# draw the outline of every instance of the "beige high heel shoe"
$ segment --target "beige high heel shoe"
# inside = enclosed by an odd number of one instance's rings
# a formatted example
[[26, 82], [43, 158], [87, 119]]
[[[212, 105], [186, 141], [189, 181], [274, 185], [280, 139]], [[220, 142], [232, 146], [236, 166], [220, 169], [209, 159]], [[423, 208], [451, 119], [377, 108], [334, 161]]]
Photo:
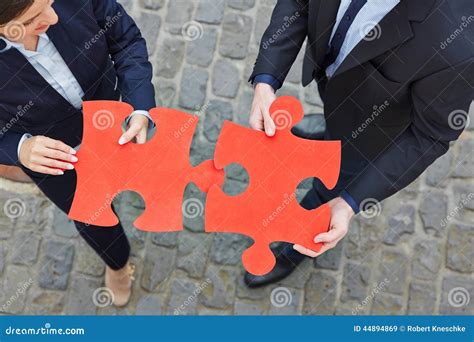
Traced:
[[134, 276], [135, 272], [135, 265], [128, 263], [125, 267], [119, 270], [115, 271], [110, 268], [106, 266], [105, 282], [105, 286], [112, 291], [113, 295], [113, 304], [117, 307], [122, 307], [127, 305], [130, 299], [132, 291], [132, 285], [135, 278]]

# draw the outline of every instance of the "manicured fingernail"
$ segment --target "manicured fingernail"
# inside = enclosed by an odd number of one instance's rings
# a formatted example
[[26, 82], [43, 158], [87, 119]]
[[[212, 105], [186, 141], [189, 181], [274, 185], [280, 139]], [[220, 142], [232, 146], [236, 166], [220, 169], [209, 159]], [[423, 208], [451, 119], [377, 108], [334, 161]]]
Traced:
[[72, 161], [75, 162], [79, 161], [78, 160], [78, 158], [76, 157], [72, 157]]
[[126, 141], [124, 137], [121, 137], [119, 140], [119, 144], [121, 145], [125, 144]]
[[64, 172], [60, 170], [58, 170], [57, 173], [59, 175], [64, 175]]
[[71, 164], [67, 164], [67, 169], [72, 170], [74, 169], [74, 166]]
[[72, 149], [71, 149], [70, 153], [75, 155], [77, 152], [76, 150]]

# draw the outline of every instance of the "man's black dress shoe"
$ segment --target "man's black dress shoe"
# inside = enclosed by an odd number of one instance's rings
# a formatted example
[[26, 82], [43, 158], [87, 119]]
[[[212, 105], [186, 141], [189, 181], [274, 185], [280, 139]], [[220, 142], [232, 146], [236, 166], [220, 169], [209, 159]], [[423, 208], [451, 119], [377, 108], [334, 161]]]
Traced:
[[305, 258], [305, 256], [293, 250], [292, 244], [283, 243], [272, 249], [272, 251], [276, 258], [276, 264], [272, 271], [262, 276], [256, 276], [247, 272], [245, 273], [244, 282], [249, 288], [255, 288], [260, 287], [277, 282], [285, 278], [291, 274]]

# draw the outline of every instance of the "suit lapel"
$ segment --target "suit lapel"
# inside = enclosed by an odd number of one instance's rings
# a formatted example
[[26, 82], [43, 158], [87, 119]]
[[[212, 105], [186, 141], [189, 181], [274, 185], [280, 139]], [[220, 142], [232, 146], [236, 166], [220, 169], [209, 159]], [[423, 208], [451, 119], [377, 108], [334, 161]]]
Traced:
[[319, 0], [319, 5], [317, 6], [316, 33], [316, 45], [315, 52], [316, 64], [319, 68], [322, 66], [327, 50], [329, 43], [330, 38], [337, 18], [337, 14], [342, 0]]
[[401, 1], [392, 11], [388, 13], [376, 27], [363, 39], [359, 43], [346, 58], [333, 75], [336, 76], [356, 66], [364, 63], [399, 45], [413, 37], [413, 32], [410, 24], [408, 12], [407, 1]]

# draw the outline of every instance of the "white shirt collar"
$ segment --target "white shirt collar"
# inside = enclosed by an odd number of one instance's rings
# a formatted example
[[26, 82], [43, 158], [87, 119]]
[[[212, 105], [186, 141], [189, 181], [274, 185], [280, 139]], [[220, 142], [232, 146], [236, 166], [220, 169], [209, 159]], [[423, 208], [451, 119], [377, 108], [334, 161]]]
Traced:
[[39, 35], [39, 39], [37, 49], [37, 51], [33, 51], [25, 49], [24, 44], [18, 42], [14, 42], [9, 40], [4, 37], [0, 37], [0, 39], [4, 41], [6, 43], [6, 47], [0, 52], [2, 52], [6, 51], [12, 48], [15, 48], [27, 57], [31, 57], [37, 55], [44, 47], [50, 40], [46, 33], [43, 33]]

